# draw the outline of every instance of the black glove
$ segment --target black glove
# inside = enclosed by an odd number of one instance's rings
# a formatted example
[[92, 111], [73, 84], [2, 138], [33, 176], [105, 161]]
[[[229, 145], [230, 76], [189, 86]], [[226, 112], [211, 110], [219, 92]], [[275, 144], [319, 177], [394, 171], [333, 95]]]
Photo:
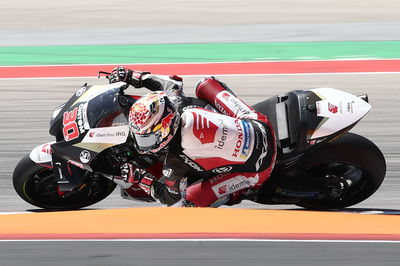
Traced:
[[133, 173], [133, 183], [139, 184], [138, 185], [139, 187], [148, 194], [151, 195], [151, 188], [156, 179], [156, 177], [145, 170], [138, 168], [136, 168]]
[[148, 194], [150, 195], [151, 193], [151, 187], [156, 179], [156, 177], [145, 170], [138, 168], [134, 169], [133, 165], [129, 163], [124, 163], [126, 164], [121, 165], [121, 176], [124, 181], [128, 183], [136, 184], [144, 191]]
[[120, 82], [120, 81], [125, 82], [135, 87], [136, 88], [141, 88], [142, 86], [142, 76], [151, 72], [147, 72], [133, 71], [127, 68], [122, 67], [124, 66], [120, 66], [115, 68], [114, 68], [108, 78], [109, 79], [109, 83], [113, 83]]

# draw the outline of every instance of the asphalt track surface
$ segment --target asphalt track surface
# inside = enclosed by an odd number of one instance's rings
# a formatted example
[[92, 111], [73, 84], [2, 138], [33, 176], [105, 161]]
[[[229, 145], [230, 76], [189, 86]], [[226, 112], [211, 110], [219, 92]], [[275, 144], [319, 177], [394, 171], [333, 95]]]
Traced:
[[171, 242], [155, 241], [148, 242], [144, 241], [134, 242], [127, 241], [105, 242], [85, 242], [68, 241], [64, 242], [6, 242], [0, 243], [0, 248], [2, 252], [2, 260], [7, 266], [36, 265], [50, 266], [57, 265], [162, 265], [170, 266], [237, 265], [299, 265], [303, 266], [314, 265], [350, 265], [355, 266], [398, 265], [398, 244], [380, 243], [363, 243], [359, 244], [349, 243], [276, 242], [262, 242], [240, 241], [233, 242], [215, 241], [208, 242], [204, 241], [175, 241]]
[[[273, 41], [385, 40], [399, 40], [397, 27], [400, 21], [399, 2], [395, 0], [375, 1], [344, 0], [332, 1], [308, 0], [299, 2], [295, 0], [269, 1], [177, 1], [170, 1], [168, 7], [160, 0], [139, 2], [94, 0], [83, 1], [63, 1], [43, 0], [39, 6], [36, 1], [3, 2], [0, 11], [1, 45], [85, 44], [141, 43], [144, 35], [146, 43], [179, 42], [183, 42], [190, 37], [196, 42], [223, 41], [259, 41], [261, 37]], [[189, 241], [175, 241], [171, 242], [153, 241], [130, 242], [125, 240], [112, 242], [95, 241], [91, 242], [66, 241], [62, 242], [0, 242], [1, 265], [239, 265], [338, 265], [399, 265], [398, 244], [389, 243], [319, 242]], [[363, 74], [359, 75], [332, 75], [219, 77], [226, 82], [247, 102], [255, 103], [261, 98], [290, 90], [326, 86], [333, 87], [357, 94], [368, 93], [373, 110], [352, 130], [373, 140], [382, 150], [386, 156], [388, 167], [386, 180], [376, 194], [348, 211], [374, 213], [400, 213], [399, 153], [400, 141], [398, 131], [400, 127], [399, 94], [400, 74]], [[38, 144], [52, 140], [47, 133], [48, 123], [52, 109], [63, 102], [83, 83], [101, 83], [105, 81], [90, 79], [38, 79], [34, 80], [0, 80], [1, 95], [0, 110], [0, 158], [0, 212], [17, 212], [35, 209], [18, 198], [13, 191], [10, 178], [13, 168], [20, 157]], [[155, 206], [134, 203], [120, 199], [117, 192], [92, 208], [113, 208]], [[235, 207], [265, 209], [271, 206], [244, 203]], [[185, 78], [187, 91], [193, 92], [193, 85], [198, 77]], [[115, 226], [138, 226], [138, 222], [123, 220]], [[194, 28], [197, 34], [193, 37], [189, 28]], [[252, 226], [250, 221], [242, 226]], [[283, 206], [279, 208], [292, 208], [292, 206]]]

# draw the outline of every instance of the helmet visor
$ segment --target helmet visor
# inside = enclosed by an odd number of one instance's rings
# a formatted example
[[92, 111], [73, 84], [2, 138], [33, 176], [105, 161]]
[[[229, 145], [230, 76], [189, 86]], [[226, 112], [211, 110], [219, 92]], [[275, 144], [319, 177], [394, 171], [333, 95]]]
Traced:
[[133, 133], [134, 138], [136, 143], [139, 150], [144, 152], [148, 152], [157, 148], [158, 148], [161, 142], [161, 137], [159, 132], [150, 132], [152, 133], [144, 134], [137, 134]]

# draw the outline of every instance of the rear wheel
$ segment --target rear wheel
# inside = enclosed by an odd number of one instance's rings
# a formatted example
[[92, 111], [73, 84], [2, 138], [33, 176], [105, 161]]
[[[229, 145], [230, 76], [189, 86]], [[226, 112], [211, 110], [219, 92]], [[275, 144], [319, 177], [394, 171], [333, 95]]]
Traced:
[[355, 134], [349, 133], [339, 139], [318, 149], [311, 152], [305, 156], [303, 163], [304, 168], [311, 179], [323, 179], [329, 176], [335, 176], [344, 179], [348, 185], [344, 197], [340, 199], [323, 199], [318, 200], [314, 199], [303, 200], [296, 205], [310, 209], [339, 209], [354, 205], [370, 197], [380, 186], [384, 179], [386, 171], [386, 165], [384, 157], [382, 153], [376, 145], [364, 137]]
[[92, 205], [102, 200], [112, 193], [116, 186], [116, 184], [110, 180], [101, 177], [95, 178], [91, 178], [90, 181], [85, 183], [85, 187], [77, 192], [69, 192], [62, 196], [59, 195], [57, 181], [55, 176], [53, 170], [37, 164], [30, 159], [29, 155], [25, 155], [20, 161], [15, 168], [13, 175], [13, 184], [16, 191], [21, 198], [27, 202], [35, 206], [46, 209], [61, 210], [66, 210], [77, 209]]

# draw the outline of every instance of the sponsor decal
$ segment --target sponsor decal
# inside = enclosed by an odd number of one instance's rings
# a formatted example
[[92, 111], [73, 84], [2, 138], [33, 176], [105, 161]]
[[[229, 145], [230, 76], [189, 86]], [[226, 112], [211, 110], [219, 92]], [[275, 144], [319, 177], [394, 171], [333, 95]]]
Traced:
[[191, 167], [196, 170], [202, 172], [200, 171], [204, 171], [200, 166], [190, 159], [190, 158], [183, 154], [180, 154], [179, 157], [183, 159], [185, 164], [189, 165]]
[[72, 165], [76, 166], [82, 169], [84, 169], [83, 164], [77, 162], [72, 160], [69, 160], [66, 162]]
[[91, 155], [89, 151], [85, 150], [83, 150], [82, 152], [81, 150], [80, 156], [80, 160], [81, 162], [86, 164], [87, 163], [90, 161], [91, 157]]
[[[154, 132], [161, 132], [162, 139], [168, 136], [170, 132], [171, 128], [175, 128], [178, 126], [179, 120], [179, 115], [174, 113], [169, 107], [167, 110], [167, 111], [169, 114], [161, 120], [162, 121], [151, 130]], [[175, 116], [178, 116], [174, 123], [176, 123], [172, 126], [171, 127], [172, 121]]]
[[48, 143], [40, 145], [34, 148], [30, 153], [30, 155], [29, 155], [31, 160], [37, 163], [50, 163], [52, 160], [52, 151], [51, 146], [54, 142], [50, 143]]
[[168, 192], [172, 194], [179, 195], [180, 193], [172, 189], [167, 186], [166, 189], [167, 187]]
[[226, 174], [217, 174], [219, 175], [213, 176], [213, 177], [208, 179], [209, 183], [212, 184], [213, 184], [220, 180], [226, 176], [228, 175]]
[[220, 127], [222, 131], [221, 132], [221, 136], [219, 140], [217, 141], [217, 145], [215, 145], [216, 148], [221, 149], [223, 148], [227, 139], [228, 133], [228, 128], [226, 124], [225, 125], [222, 119], [220, 119]]
[[77, 115], [77, 122], [79, 130], [79, 131], [81, 134], [85, 133], [85, 128], [83, 118], [83, 110], [84, 104], [80, 104], [78, 108]]
[[217, 100], [217, 98], [214, 102], [214, 104], [218, 111], [220, 111], [222, 114], [230, 116], [229, 115], [229, 114], [225, 109]]
[[218, 188], [218, 193], [222, 195], [225, 194], [226, 194], [227, 190], [227, 185], [224, 185]]
[[223, 196], [228, 195], [233, 193], [250, 187], [258, 182], [258, 176], [257, 174], [255, 178], [247, 178], [243, 176], [238, 176], [222, 182], [219, 184], [213, 186], [212, 189], [216, 196], [219, 198]]
[[338, 112], [338, 106], [334, 105], [335, 104], [328, 103], [328, 109], [331, 113], [335, 113], [334, 114]]
[[236, 98], [232, 97], [230, 100], [230, 101], [237, 110], [237, 114], [240, 114], [240, 116], [243, 116], [251, 113], [251, 110], [242, 102]]
[[240, 157], [243, 159], [247, 159], [249, 155], [250, 149], [251, 138], [250, 129], [250, 125], [248, 122], [244, 121], [242, 121], [242, 123], [244, 131], [244, 135], [243, 148]]
[[166, 138], [167, 139], [163, 141], [157, 149], [152, 150], [153, 153], [157, 152], [166, 147], [169, 143], [173, 137], [174, 136], [170, 135]]
[[238, 157], [241, 151], [241, 148], [243, 144], [243, 130], [241, 125], [240, 124], [240, 120], [236, 119], [234, 122], [238, 133], [237, 138], [237, 139], [234, 150], [232, 154], [233, 157]]
[[127, 124], [122, 126], [107, 127], [99, 128], [94, 128], [89, 130], [89, 131], [85, 136], [82, 141], [82, 143], [96, 143], [117, 144], [124, 143], [126, 140], [129, 133], [129, 129]]
[[220, 111], [225, 114], [227, 114], [227, 110], [226, 112], [225, 109], [217, 100], [218, 99], [233, 113], [238, 117], [242, 117], [254, 113], [248, 106], [239, 99], [228, 92], [227, 91], [223, 91], [219, 93], [218, 93], [215, 100], [215, 104], [219, 111]]
[[77, 91], [75, 95], [77, 96], [75, 97], [79, 97], [82, 96], [85, 91], [86, 91], [87, 87], [85, 86], [84, 86], [79, 89]]
[[113, 137], [125, 137], [127, 132], [121, 131], [113, 133], [114, 132], [108, 132], [104, 133], [98, 132], [99, 133], [91, 132], [89, 133], [89, 137], [93, 138], [94, 137], [98, 138]]
[[215, 139], [216, 131], [218, 130], [218, 126], [217, 126], [213, 123], [207, 119], [207, 118], [196, 112], [192, 112], [194, 119], [193, 134], [199, 139], [202, 144], [213, 143]]
[[161, 123], [162, 127], [163, 128], [165, 129], [169, 127], [171, 123], [171, 121], [174, 117], [174, 113], [171, 111], [169, 114], [169, 115], [162, 119]]
[[163, 169], [162, 172], [163, 176], [164, 176], [168, 178], [170, 177], [173, 171], [173, 170], [169, 168], [167, 169]]
[[44, 144], [42, 147], [41, 151], [44, 153], [48, 154], [49, 155], [53, 154], [52, 153], [52, 149], [50, 144]]
[[212, 170], [213, 173], [217, 173], [219, 174], [226, 173], [232, 170], [232, 166], [226, 166], [222, 167], [216, 168]]
[[354, 113], [354, 101], [350, 102], [348, 102], [347, 105], [347, 112], [350, 113]]
[[222, 98], [226, 100], [227, 101], [228, 101], [230, 96], [229, 93], [225, 92], [222, 94]]

